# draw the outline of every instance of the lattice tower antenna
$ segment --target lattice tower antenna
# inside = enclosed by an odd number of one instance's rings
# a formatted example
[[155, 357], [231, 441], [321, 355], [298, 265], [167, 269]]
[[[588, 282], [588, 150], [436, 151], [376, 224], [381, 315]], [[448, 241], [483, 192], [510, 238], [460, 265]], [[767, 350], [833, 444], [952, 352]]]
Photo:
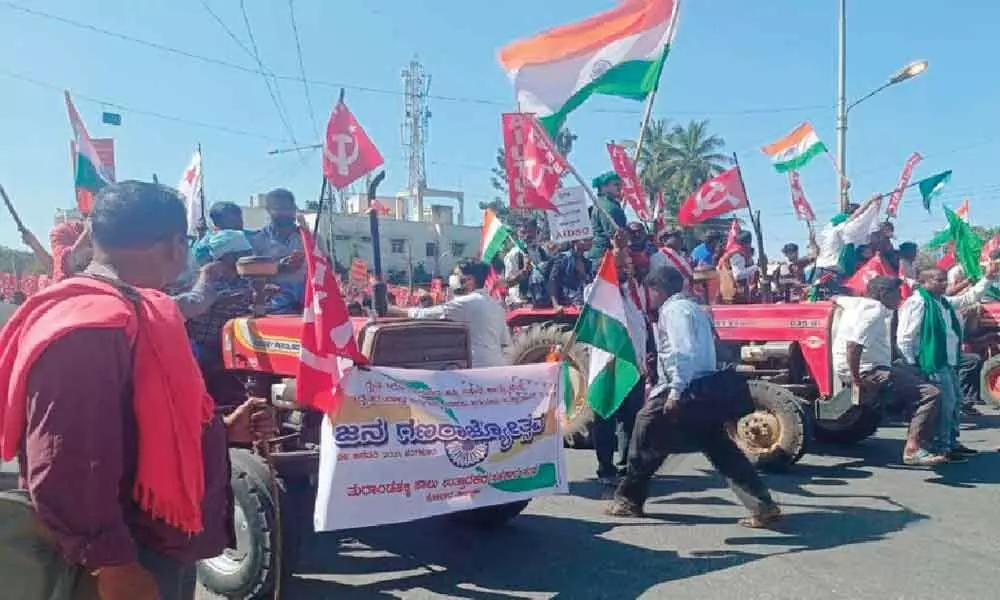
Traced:
[[427, 105], [427, 98], [432, 78], [426, 73], [416, 56], [401, 73], [404, 87], [404, 117], [401, 129], [401, 139], [408, 167], [408, 190], [410, 210], [416, 210], [415, 220], [420, 221], [424, 218], [423, 198], [427, 184], [425, 154], [425, 148], [428, 136], [428, 126], [431, 115]]

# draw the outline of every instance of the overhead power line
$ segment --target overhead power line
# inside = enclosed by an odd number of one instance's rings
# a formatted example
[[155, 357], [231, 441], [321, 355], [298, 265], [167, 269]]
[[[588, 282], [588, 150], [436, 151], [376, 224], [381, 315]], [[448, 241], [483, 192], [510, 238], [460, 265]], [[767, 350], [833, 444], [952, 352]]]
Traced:
[[[288, 143], [288, 138], [279, 137], [222, 125], [210, 123], [143, 109], [128, 106], [105, 99], [74, 92], [73, 97], [82, 101], [117, 109], [125, 112], [206, 129], [214, 130], [240, 136], [259, 139], [273, 142]], [[0, 76], [20, 81], [44, 88], [62, 92], [66, 87], [18, 73], [0, 69]]]
[[[280, 87], [276, 80], [272, 84], [272, 80], [267, 74], [267, 69], [265, 68], [258, 49], [246, 8], [245, 0], [240, 0], [240, 9], [249, 39], [253, 57], [260, 70], [261, 74], [270, 97], [275, 107], [281, 122], [293, 143], [298, 147], [298, 143], [284, 106], [280, 91]], [[300, 159], [304, 155], [299, 153]]]
[[[58, 22], [66, 25], [208, 64], [250, 74], [265, 75], [281, 81], [292, 81], [304, 84], [384, 95], [403, 96], [403, 91], [341, 82], [270, 73], [267, 69], [250, 67], [211, 57], [99, 27], [72, 19], [19, 5], [8, 0], [1, 0], [0, 6], [29, 15]], [[670, 110], [672, 116], [734, 117], [764, 114], [807, 112], [832, 108], [828, 103], [792, 106], [760, 107], [729, 111], [693, 110]], [[429, 99], [476, 105], [510, 108], [514, 103], [509, 99], [502, 100], [435, 94], [427, 94]], [[579, 112], [632, 115], [641, 115], [641, 109], [607, 109], [584, 107]]]
[[312, 123], [314, 136], [320, 138], [319, 128], [312, 102], [309, 84], [306, 75], [300, 37], [295, 14], [294, 0], [288, 0], [289, 13], [296, 49], [300, 77], [302, 81], [303, 89], [310, 118]]

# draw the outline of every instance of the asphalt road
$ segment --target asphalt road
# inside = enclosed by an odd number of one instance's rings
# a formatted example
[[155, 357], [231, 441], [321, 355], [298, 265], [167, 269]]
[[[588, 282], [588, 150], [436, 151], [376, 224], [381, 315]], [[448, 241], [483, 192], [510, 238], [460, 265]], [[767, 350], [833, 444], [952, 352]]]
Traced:
[[607, 493], [592, 480], [593, 461], [591, 452], [570, 451], [571, 495], [536, 500], [511, 526], [493, 533], [475, 533], [438, 520], [311, 537], [304, 550], [306, 557], [294, 582], [285, 591], [285, 600], [317, 600], [331, 598], [468, 599], [620, 599], [819, 600], [980, 599], [1000, 597], [1000, 571], [997, 567], [1000, 523], [1000, 415], [993, 414], [968, 425], [962, 441], [987, 451], [966, 464], [945, 466], [936, 471], [906, 468], [899, 464], [902, 431], [897, 426], [881, 430], [879, 437], [852, 448], [816, 448], [789, 474], [766, 477], [787, 515], [779, 531], [751, 531], [734, 523], [744, 513], [700, 455], [671, 457], [655, 484], [646, 519], [615, 519], [601, 515]]

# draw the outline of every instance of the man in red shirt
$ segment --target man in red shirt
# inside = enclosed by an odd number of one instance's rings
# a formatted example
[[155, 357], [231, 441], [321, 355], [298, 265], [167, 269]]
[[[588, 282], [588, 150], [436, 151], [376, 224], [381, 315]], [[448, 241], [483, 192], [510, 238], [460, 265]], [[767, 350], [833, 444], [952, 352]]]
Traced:
[[273, 428], [269, 414], [261, 410], [261, 400], [250, 400], [225, 417], [217, 415], [188, 346], [183, 317], [171, 297], [156, 291], [177, 277], [187, 258], [185, 209], [175, 191], [155, 184], [123, 181], [99, 192], [91, 218], [93, 261], [83, 274], [40, 291], [26, 302], [0, 332], [0, 388], [7, 393], [0, 400], [0, 459], [19, 457], [22, 487], [28, 490], [39, 517], [66, 558], [89, 574], [80, 585], [95, 587], [101, 600], [194, 600], [195, 561], [217, 555], [233, 542], [227, 442], [249, 442]]

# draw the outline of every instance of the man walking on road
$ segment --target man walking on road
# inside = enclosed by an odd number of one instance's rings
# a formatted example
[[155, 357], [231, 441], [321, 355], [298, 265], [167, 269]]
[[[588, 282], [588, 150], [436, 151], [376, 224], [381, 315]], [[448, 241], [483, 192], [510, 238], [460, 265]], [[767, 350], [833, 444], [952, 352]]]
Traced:
[[749, 388], [744, 377], [731, 370], [719, 371], [717, 367], [713, 327], [708, 313], [682, 293], [685, 278], [675, 269], [661, 266], [647, 277], [645, 283], [659, 315], [656, 326], [658, 382], [637, 417], [630, 446], [627, 474], [618, 487], [608, 513], [613, 516], [642, 516], [651, 479], [670, 453], [702, 452], [729, 484], [751, 515], [739, 522], [746, 527], [763, 527], [780, 518], [780, 510], [750, 462], [724, 430], [725, 424], [752, 411]]

